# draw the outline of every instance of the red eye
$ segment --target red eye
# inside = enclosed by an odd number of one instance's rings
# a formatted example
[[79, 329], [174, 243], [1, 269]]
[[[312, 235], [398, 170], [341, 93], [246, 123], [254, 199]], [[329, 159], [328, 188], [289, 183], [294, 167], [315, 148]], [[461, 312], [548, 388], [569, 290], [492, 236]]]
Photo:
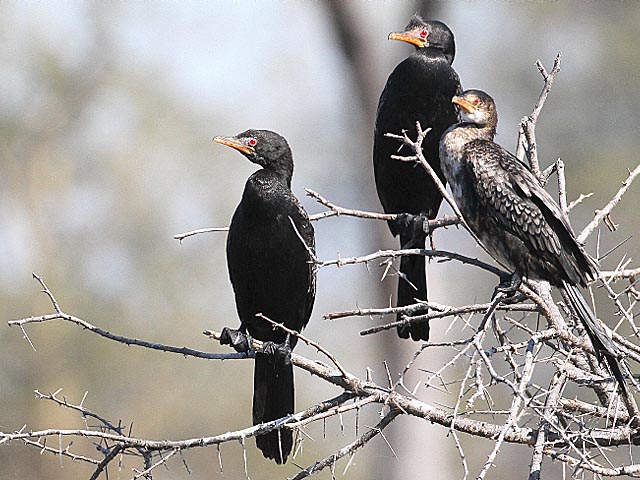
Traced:
[[421, 30], [420, 35], [421, 38], [426, 38], [428, 33], [426, 29], [422, 29], [424, 30]]
[[478, 98], [476, 98], [473, 103], [475, 104], [473, 105], [478, 105], [480, 103]]
[[248, 141], [248, 145], [252, 147], [253, 147], [257, 144], [257, 140], [253, 138], [250, 138]]

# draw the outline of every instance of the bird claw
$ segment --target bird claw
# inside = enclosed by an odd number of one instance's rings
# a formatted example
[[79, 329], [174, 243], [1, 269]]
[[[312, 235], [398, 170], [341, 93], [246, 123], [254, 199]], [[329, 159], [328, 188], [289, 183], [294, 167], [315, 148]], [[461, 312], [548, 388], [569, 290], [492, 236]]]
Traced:
[[394, 223], [397, 231], [402, 233], [411, 238], [410, 244], [406, 245], [403, 245], [403, 248], [410, 248], [416, 246], [421, 249], [424, 246], [427, 235], [429, 235], [429, 218], [424, 214], [399, 213]]
[[279, 344], [271, 341], [264, 342], [262, 348], [262, 352], [269, 357], [271, 361], [281, 363], [288, 366], [291, 362], [291, 355], [292, 351], [290, 345], [289, 334], [284, 342]]
[[522, 282], [522, 276], [517, 272], [510, 274], [504, 274], [500, 276], [501, 280], [499, 284], [495, 287], [494, 296], [500, 293], [506, 294], [508, 299], [513, 299], [516, 295], [518, 289]]
[[220, 345], [230, 345], [236, 352], [243, 353], [250, 351], [250, 337], [246, 334], [240, 330], [236, 330], [225, 327], [222, 331], [220, 337]]
[[[527, 299], [526, 295], [524, 293], [517, 291], [514, 292], [510, 294], [507, 291], [507, 297], [503, 298], [500, 303], [505, 304], [511, 304], [511, 305], [523, 302]], [[498, 293], [500, 292], [499, 290]]]

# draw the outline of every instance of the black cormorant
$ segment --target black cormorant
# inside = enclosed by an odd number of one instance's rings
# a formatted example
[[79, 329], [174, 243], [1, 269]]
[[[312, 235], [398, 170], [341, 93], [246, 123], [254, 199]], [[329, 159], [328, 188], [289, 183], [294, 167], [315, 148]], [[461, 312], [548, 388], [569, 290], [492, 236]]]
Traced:
[[[310, 252], [315, 252], [314, 230], [305, 211], [290, 189], [293, 170], [293, 157], [287, 141], [279, 134], [266, 130], [248, 130], [233, 137], [216, 137], [214, 141], [235, 149], [262, 168], [250, 176], [246, 183], [242, 198], [233, 216], [229, 229], [227, 243], [227, 258], [230, 278], [235, 295], [236, 305], [241, 324], [239, 330], [224, 329], [221, 343], [228, 343], [241, 351], [249, 349], [245, 333], [265, 343], [263, 351], [256, 353], [254, 376], [253, 423], [258, 424], [278, 419], [294, 412], [294, 394], [293, 371], [288, 354], [297, 341], [256, 316], [258, 312], [292, 330], [301, 331], [309, 321], [315, 297], [316, 269]], [[265, 457], [273, 459], [279, 464], [284, 463], [292, 450], [292, 431], [284, 427], [256, 437], [257, 445]]]
[[[376, 118], [374, 137], [373, 162], [376, 186], [380, 200], [385, 212], [402, 214], [397, 222], [388, 222], [393, 236], [400, 235], [401, 248], [424, 248], [426, 236], [423, 225], [425, 220], [435, 218], [443, 198], [427, 172], [415, 164], [389, 158], [398, 153], [398, 141], [385, 137], [386, 133], [398, 134], [405, 130], [413, 131], [417, 121], [424, 128], [432, 128], [423, 144], [423, 155], [444, 182], [438, 154], [438, 142], [443, 132], [458, 119], [455, 107], [451, 103], [452, 97], [461, 91], [458, 75], [451, 66], [455, 55], [455, 46], [453, 33], [445, 24], [437, 21], [425, 21], [415, 14], [403, 32], [390, 34], [389, 39], [407, 42], [415, 46], [416, 50], [396, 67], [389, 77], [380, 98]], [[397, 305], [403, 306], [415, 303], [415, 299], [427, 300], [427, 289], [424, 256], [406, 256], [401, 259], [400, 270], [406, 279], [399, 278]], [[429, 324], [425, 322], [397, 328], [399, 337], [417, 340], [429, 340]], [[425, 314], [427, 309], [413, 314]]]
[[513, 272], [512, 276], [498, 287], [505, 292], [515, 292], [523, 277], [546, 280], [552, 285], [563, 290], [591, 340], [598, 359], [605, 358], [624, 395], [628, 394], [619, 363], [620, 351], [598, 324], [594, 314], [576, 286], [584, 287], [598, 276], [597, 265], [578, 242], [566, 216], [525, 164], [494, 141], [498, 119], [496, 107], [493, 99], [483, 91], [468, 90], [452, 99], [460, 108], [462, 121], [448, 129], [441, 139], [440, 154], [443, 170], [457, 204], [466, 222], [489, 252]]

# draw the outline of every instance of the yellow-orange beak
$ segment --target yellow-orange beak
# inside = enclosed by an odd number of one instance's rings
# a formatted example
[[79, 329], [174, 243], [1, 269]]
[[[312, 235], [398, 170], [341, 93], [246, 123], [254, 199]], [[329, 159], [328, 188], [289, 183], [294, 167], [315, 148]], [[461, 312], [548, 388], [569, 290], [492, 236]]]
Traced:
[[423, 48], [428, 43], [426, 38], [417, 37], [417, 36], [409, 32], [395, 32], [389, 34], [388, 39], [391, 40], [398, 40], [406, 42], [411, 44], [419, 48]]
[[469, 113], [473, 113], [476, 109], [475, 105], [468, 101], [463, 97], [458, 96], [454, 96], [452, 99], [452, 103], [459, 105], [465, 112]]
[[250, 155], [255, 153], [255, 149], [252, 147], [246, 144], [241, 140], [231, 137], [215, 136], [212, 141], [232, 148], [244, 154]]

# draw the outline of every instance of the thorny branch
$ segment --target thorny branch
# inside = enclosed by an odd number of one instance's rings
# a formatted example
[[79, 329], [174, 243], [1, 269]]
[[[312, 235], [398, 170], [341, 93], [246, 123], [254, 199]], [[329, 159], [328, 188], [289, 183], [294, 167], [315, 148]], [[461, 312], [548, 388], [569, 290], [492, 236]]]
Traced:
[[[290, 480], [299, 480], [307, 477], [329, 466], [333, 466], [341, 458], [347, 455], [352, 459], [358, 449], [362, 447], [374, 437], [379, 434], [382, 434], [383, 429], [393, 421], [401, 412], [395, 409], [388, 412], [376, 426], [370, 429], [364, 434], [350, 444], [342, 448], [333, 454], [326, 458], [313, 464], [296, 475]], [[351, 459], [344, 470], [343, 475], [345, 474], [351, 462]]]
[[7, 321], [9, 326], [18, 326], [22, 328], [28, 324], [62, 320], [75, 324], [91, 332], [111, 340], [128, 345], [132, 345], [173, 353], [177, 353], [186, 356], [209, 359], [228, 359], [245, 358], [246, 354], [236, 353], [218, 354], [194, 350], [186, 347], [178, 347], [160, 344], [114, 334], [77, 317], [67, 314], [61, 310], [52, 294], [41, 277], [34, 273], [33, 277], [41, 284], [43, 293], [47, 294], [53, 303], [56, 313], [38, 316], [34, 316], [18, 320]]
[[[154, 470], [192, 448], [218, 447], [218, 460], [223, 467], [219, 444], [239, 442], [247, 474], [246, 438], [284, 427], [300, 432], [304, 443], [304, 430], [309, 424], [375, 407], [385, 413], [374, 428], [369, 428], [332, 454], [300, 470], [293, 478], [305, 478], [327, 467], [334, 473], [338, 460], [346, 458], [345, 473], [356, 455], [373, 438], [384, 435], [384, 429], [400, 415], [415, 417], [447, 429], [454, 439], [467, 476], [468, 468], [460, 435], [464, 434], [493, 442], [493, 449], [475, 478], [484, 478], [493, 464], [500, 462], [499, 449], [506, 443], [525, 445], [532, 449], [529, 480], [539, 480], [547, 458], [559, 461], [572, 468], [574, 477], [587, 470], [603, 477], [623, 475], [640, 476], [640, 467], [630, 454], [628, 462], [610, 463], [605, 450], [620, 447], [619, 451], [640, 444], [640, 427], [635, 411], [618, 398], [614, 381], [596, 360], [590, 341], [573, 321], [565, 306], [554, 301], [548, 283], [529, 281], [520, 286], [521, 297], [514, 304], [501, 303], [502, 298], [456, 307], [426, 301], [430, 313], [373, 326], [360, 334], [377, 333], [406, 323], [437, 320], [450, 322], [442, 341], [422, 344], [394, 382], [388, 369], [384, 385], [352, 374], [328, 348], [296, 332], [289, 331], [327, 357], [333, 366], [292, 353], [291, 364], [338, 388], [337, 394], [287, 417], [267, 423], [211, 435], [180, 440], [156, 440], [134, 437], [121, 422], [114, 422], [86, 407], [85, 398], [77, 405], [56, 393], [43, 394], [36, 390], [36, 398], [76, 412], [86, 421], [83, 429], [56, 428], [35, 430], [24, 426], [12, 432], [0, 432], [0, 444], [19, 441], [47, 453], [89, 464], [96, 479], [117, 458], [125, 458], [142, 464], [132, 478], [151, 478]], [[624, 258], [614, 269], [602, 271], [600, 279], [617, 310], [618, 326], [610, 319], [603, 319], [611, 328], [612, 339], [630, 360], [640, 363], [640, 347], [627, 338], [628, 331], [637, 332], [635, 320], [640, 314], [640, 293], [635, 282], [640, 270]], [[19, 327], [26, 340], [33, 346], [24, 327], [51, 321], [68, 322], [111, 341], [205, 360], [250, 359], [263, 345], [253, 339], [250, 353], [214, 353], [150, 342], [112, 333], [85, 320], [65, 313], [42, 278], [33, 274], [52, 304], [54, 313], [9, 321], [9, 325]], [[523, 119], [517, 157], [528, 157], [532, 169], [544, 183], [555, 171], [558, 175], [561, 206], [566, 213], [582, 201], [583, 197], [567, 205], [563, 163], [559, 160], [541, 173], [537, 157], [534, 126], [560, 67], [559, 53], [549, 74], [539, 61], [537, 65], [545, 84], [531, 115]], [[505, 273], [494, 265], [450, 251], [419, 249], [380, 251], [366, 255], [324, 261], [314, 258], [318, 267], [363, 264], [404, 255], [422, 255], [446, 261], [455, 260], [498, 276]], [[343, 215], [385, 221], [396, 216], [342, 208], [310, 190], [306, 191], [328, 210], [310, 217], [314, 220]], [[364, 308], [324, 314], [327, 319], [361, 316], [375, 318], [425, 309], [424, 303], [402, 307]], [[640, 172], [640, 165], [634, 169], [610, 202], [596, 215], [579, 236], [583, 242], [612, 211]], [[435, 348], [447, 350], [451, 358], [435, 372], [422, 372], [416, 367], [418, 356]], [[398, 158], [428, 166], [420, 147], [429, 130], [419, 127], [415, 142], [405, 134], [393, 136], [411, 148], [416, 155]], [[451, 396], [453, 406], [430, 403], [429, 393], [435, 388]], [[82, 440], [95, 443], [96, 459], [71, 451]], [[458, 216], [430, 220], [429, 231], [460, 223]], [[414, 389], [407, 386], [406, 376], [409, 372], [420, 375], [420, 381]], [[225, 231], [220, 228], [196, 230], [175, 236], [180, 240], [205, 231]], [[440, 182], [439, 187], [457, 215], [457, 208]], [[262, 317], [276, 328], [285, 328], [276, 321]], [[207, 331], [209, 338], [219, 339], [218, 333]]]
[[[458, 315], [485, 311], [491, 304], [479, 304], [460, 307], [452, 307], [432, 302], [421, 302], [416, 304], [400, 307], [358, 309], [348, 311], [328, 313], [322, 317], [327, 320], [334, 320], [342, 318], [358, 316], [375, 316], [394, 315], [398, 313], [411, 313], [415, 311], [424, 310], [426, 306], [430, 310], [436, 310], [437, 313], [432, 314], [429, 318], [445, 318]], [[534, 312], [539, 310], [537, 306], [528, 304], [519, 304], [515, 305], [507, 304], [497, 306], [497, 310], [506, 311]], [[422, 315], [426, 317], [429, 315]]]
[[[316, 221], [336, 216], [346, 216], [364, 219], [381, 220], [387, 221], [396, 219], [398, 215], [394, 214], [379, 213], [341, 207], [333, 203], [318, 193], [311, 189], [305, 188], [307, 195], [314, 199], [320, 204], [326, 207], [326, 211], [308, 216], [311, 221]], [[433, 231], [437, 229], [454, 225], [458, 225], [461, 222], [457, 216], [445, 216], [440, 218], [429, 220], [428, 225], [429, 231]], [[222, 232], [227, 232], [230, 227], [212, 227], [208, 228], [203, 228], [177, 234], [173, 238], [181, 242], [186, 238], [203, 233]]]
[[[39, 398], [50, 400], [98, 420], [112, 430], [118, 428], [116, 433], [91, 430], [53, 429], [34, 431], [23, 430], [11, 433], [0, 433], [0, 442], [23, 440], [42, 447], [39, 441], [48, 437], [65, 437], [92, 438], [110, 443], [104, 451], [107, 459], [116, 448], [121, 452], [131, 455], [140, 451], [169, 453], [196, 447], [205, 447], [231, 441], [237, 441], [276, 428], [299, 427], [305, 419], [317, 419], [327, 417], [322, 413], [341, 405], [350, 400], [359, 398], [362, 406], [372, 403], [393, 406], [393, 416], [400, 414], [416, 416], [463, 433], [486, 438], [498, 438], [502, 442], [520, 443], [530, 445], [539, 437], [535, 429], [520, 427], [514, 419], [506, 426], [473, 418], [473, 412], [459, 412], [453, 418], [447, 409], [431, 405], [414, 397], [405, 395], [318, 362], [293, 354], [291, 359], [293, 364], [343, 389], [344, 393], [335, 401], [329, 401], [285, 419], [218, 435], [177, 441], [157, 441], [137, 438], [121, 433], [121, 427], [115, 427], [102, 417], [93, 413], [83, 405], [74, 406], [65, 399], [61, 401], [56, 394], [45, 395], [38, 393]], [[634, 431], [629, 425], [613, 430], [604, 429], [590, 435], [588, 439], [580, 437], [561, 438], [552, 432], [547, 435], [547, 445], [551, 445], [556, 449], [570, 445], [582, 448], [593, 448], [598, 445], [620, 445], [636, 443]], [[315, 471], [322, 465], [326, 466], [342, 456], [351, 454], [379, 431], [374, 429], [366, 434], [331, 457], [312, 466], [309, 471]], [[61, 320], [83, 326], [92, 324], [63, 313], [54, 296], [40, 277], [34, 276], [41, 284], [57, 310]], [[595, 406], [568, 403], [558, 409], [565, 417], [579, 409], [597, 411]], [[140, 346], [173, 353], [186, 354], [184, 350], [154, 344], [138, 343]], [[553, 338], [561, 339], [560, 335], [542, 335], [538, 332], [527, 343], [536, 341], [548, 344]], [[126, 344], [122, 336], [113, 334], [105, 335], [100, 329], [92, 326], [89, 331]], [[231, 358], [250, 358], [251, 355], [213, 356], [194, 354], [198, 358], [210, 359]], [[524, 367], [532, 369], [538, 362], [529, 348]], [[520, 377], [521, 393], [516, 397], [521, 399], [527, 395], [521, 385], [528, 385], [527, 374]], [[492, 380], [505, 377], [495, 371], [495, 366], [487, 364]], [[24, 325], [30, 323], [29, 318], [12, 322], [13, 325]], [[56, 452], [67, 456], [74, 455], [67, 448]], [[466, 310], [472, 313], [485, 310], [474, 307]], [[260, 343], [254, 341], [253, 349], [260, 349]], [[513, 344], [510, 349], [515, 352], [520, 348]], [[489, 362], [491, 357], [484, 356]], [[521, 413], [528, 416], [529, 412]]]
[[340, 268], [348, 265], [365, 264], [377, 260], [391, 258], [397, 258], [404, 255], [422, 255], [431, 258], [441, 258], [447, 260], [454, 260], [464, 264], [472, 265], [499, 276], [505, 272], [494, 266], [478, 259], [452, 252], [440, 250], [416, 249], [404, 249], [400, 250], [383, 250], [359, 257], [350, 257], [333, 259], [324, 261], [318, 260], [317, 263], [320, 268], [330, 266], [336, 266]]
[[[335, 216], [350, 216], [358, 218], [366, 219], [383, 220], [387, 221], [397, 219], [398, 214], [383, 214], [345, 208], [336, 205], [331, 202], [316, 192], [310, 189], [305, 189], [306, 193], [329, 210], [310, 216], [310, 220], [314, 221]], [[456, 216], [445, 216], [437, 219], [432, 219], [428, 221], [428, 229], [430, 233], [436, 229], [459, 224], [461, 220]]]

